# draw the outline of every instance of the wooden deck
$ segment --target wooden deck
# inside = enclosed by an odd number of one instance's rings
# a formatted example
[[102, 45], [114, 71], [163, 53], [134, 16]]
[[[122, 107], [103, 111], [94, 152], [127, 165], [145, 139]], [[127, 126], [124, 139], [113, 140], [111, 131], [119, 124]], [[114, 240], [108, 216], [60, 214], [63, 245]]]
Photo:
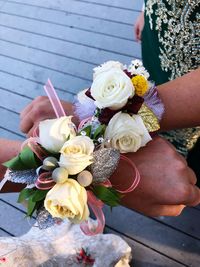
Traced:
[[[139, 13], [143, 0], [4, 0], [0, 0], [0, 136], [15, 139], [24, 139], [19, 129], [19, 113], [34, 97], [44, 94], [43, 85], [49, 76], [55, 86], [60, 97], [67, 100], [72, 100], [75, 93], [89, 85], [91, 81], [93, 67], [108, 60], [117, 60], [127, 63], [133, 58], [141, 58], [140, 45], [133, 40], [133, 23]], [[176, 218], [150, 218], [133, 211], [120, 207], [112, 211], [105, 210], [107, 221], [106, 231], [121, 235], [133, 247], [133, 267], [179, 267], [183, 266], [200, 267], [200, 207], [185, 209], [182, 215]], [[17, 194], [0, 194], [0, 236], [18, 236], [29, 230], [30, 224], [24, 218], [24, 209], [16, 203]]]

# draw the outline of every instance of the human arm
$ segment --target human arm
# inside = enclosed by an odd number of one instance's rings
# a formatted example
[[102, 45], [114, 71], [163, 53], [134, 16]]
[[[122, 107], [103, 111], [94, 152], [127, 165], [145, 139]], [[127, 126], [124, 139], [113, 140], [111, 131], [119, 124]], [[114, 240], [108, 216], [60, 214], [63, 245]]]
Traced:
[[[164, 131], [179, 128], [195, 127], [200, 125], [200, 68], [197, 69], [181, 77], [174, 80], [158, 86], [158, 91], [161, 98], [165, 106], [165, 110], [163, 118], [161, 122], [161, 130]], [[40, 96], [33, 101], [22, 111], [21, 116], [21, 121], [20, 126], [22, 131], [30, 136], [32, 133], [34, 128], [38, 125], [39, 121], [49, 118], [55, 117], [54, 113], [48, 98], [44, 96]], [[62, 101], [65, 110], [67, 115], [74, 115], [74, 111], [73, 106], [70, 102]], [[74, 123], [77, 123], [78, 119], [76, 117]]]
[[135, 22], [134, 27], [134, 33], [136, 41], [139, 41], [137, 42], [141, 41], [141, 36], [144, 25], [144, 9], [142, 9], [142, 10], [138, 16]]
[[[6, 167], [3, 166], [2, 163], [7, 161], [14, 157], [19, 153], [21, 146], [22, 142], [20, 141], [15, 140], [11, 140], [0, 138], [0, 182], [2, 178], [3, 178], [6, 171]], [[12, 182], [7, 182], [3, 188], [0, 193], [9, 192], [16, 192], [20, 191], [23, 187], [23, 185], [16, 184], [10, 183]]]
[[[138, 152], [134, 153], [126, 154], [135, 164], [140, 172], [141, 179], [137, 188], [132, 192], [125, 195], [122, 201], [122, 204], [127, 207], [135, 210], [150, 216], [176, 216], [180, 214], [185, 206], [194, 206], [200, 203], [200, 189], [195, 186], [196, 180], [195, 174], [193, 172], [188, 166], [184, 158], [176, 152], [174, 147], [165, 140], [159, 137], [156, 137], [143, 148], [141, 148]], [[120, 168], [116, 172], [111, 179], [112, 183], [120, 186], [131, 184], [132, 177], [129, 175], [130, 173], [126, 164], [120, 164]]]
[[163, 118], [161, 122], [161, 130], [165, 131], [178, 128], [185, 128], [199, 126], [200, 124], [200, 68], [197, 69], [181, 77], [174, 80], [158, 86], [158, 91], [160, 96], [163, 101], [165, 108], [165, 112]]
[[[33, 135], [34, 130], [36, 129], [39, 124], [40, 121], [47, 119], [55, 118], [56, 116], [51, 104], [47, 96], [38, 96], [28, 105], [24, 108], [20, 115], [21, 120], [20, 123], [20, 128], [22, 132], [26, 133], [29, 137]], [[72, 103], [65, 101], [61, 101], [63, 107], [65, 111], [67, 116], [71, 115], [73, 116], [72, 121], [76, 124], [78, 124], [78, 120], [74, 115], [74, 108], [72, 104]]]
[[[186, 205], [191, 206], [199, 204], [200, 200], [200, 190], [195, 186], [196, 180], [194, 173], [187, 165], [185, 161], [175, 150], [172, 145], [160, 137], [156, 137], [154, 140], [147, 144], [147, 146], [134, 153], [126, 154], [136, 164], [141, 176], [141, 180], [137, 188], [132, 192], [126, 195], [123, 199], [122, 204], [129, 208], [136, 210], [150, 216], [174, 216], [179, 215], [185, 206]], [[13, 157], [20, 151], [21, 143], [18, 141], [13, 141], [0, 139], [0, 163]], [[113, 184], [122, 185], [126, 182], [130, 185], [131, 179], [126, 164], [121, 164], [117, 171], [111, 178]], [[21, 190], [24, 186], [7, 182], [1, 193], [6, 192], [16, 192]], [[3, 165], [0, 169], [0, 180], [2, 179], [5, 171]]]

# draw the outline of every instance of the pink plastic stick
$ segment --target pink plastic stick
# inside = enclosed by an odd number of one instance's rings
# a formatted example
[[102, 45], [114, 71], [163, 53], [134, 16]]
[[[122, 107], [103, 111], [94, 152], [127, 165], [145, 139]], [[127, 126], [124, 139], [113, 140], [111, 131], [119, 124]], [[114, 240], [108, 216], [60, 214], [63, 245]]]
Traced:
[[93, 212], [97, 219], [97, 227], [93, 230], [90, 229], [88, 221], [83, 221], [85, 222], [81, 223], [80, 227], [83, 232], [84, 233], [89, 236], [97, 235], [98, 234], [103, 233], [103, 232], [105, 225], [105, 219], [104, 214], [102, 210], [103, 206], [103, 202], [95, 197], [95, 196], [92, 191], [87, 191], [88, 199], [88, 204], [89, 206]]

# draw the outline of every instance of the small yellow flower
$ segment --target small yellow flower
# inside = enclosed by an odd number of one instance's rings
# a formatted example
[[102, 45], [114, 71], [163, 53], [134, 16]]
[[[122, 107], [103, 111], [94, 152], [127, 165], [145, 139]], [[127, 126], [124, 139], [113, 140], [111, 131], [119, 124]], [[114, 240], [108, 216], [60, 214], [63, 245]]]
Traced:
[[138, 96], [142, 96], [147, 92], [148, 88], [148, 83], [146, 79], [144, 79], [146, 78], [140, 75], [136, 75], [138, 76], [135, 76], [131, 79], [133, 84], [135, 88], [135, 92]]

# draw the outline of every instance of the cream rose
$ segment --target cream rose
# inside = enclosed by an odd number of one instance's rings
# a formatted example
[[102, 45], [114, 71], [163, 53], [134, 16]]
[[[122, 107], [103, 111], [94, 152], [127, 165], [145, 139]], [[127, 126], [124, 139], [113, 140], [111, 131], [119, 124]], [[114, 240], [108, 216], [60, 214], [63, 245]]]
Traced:
[[122, 64], [118, 61], [108, 61], [99, 66], [93, 69], [94, 73], [93, 74], [93, 79], [94, 79], [100, 74], [103, 72], [106, 72], [114, 68], [123, 70], [124, 68], [123, 64]]
[[65, 183], [60, 184], [56, 184], [47, 194], [44, 203], [45, 209], [54, 217], [60, 218], [63, 219], [67, 218], [71, 220], [71, 221], [75, 223], [79, 223], [82, 221], [86, 220], [89, 216], [89, 212], [87, 204], [87, 194], [85, 188], [80, 185], [76, 180], [72, 179], [68, 179]]
[[70, 175], [74, 175], [79, 173], [92, 163], [93, 158], [92, 154], [94, 150], [94, 144], [92, 140], [89, 137], [85, 136], [77, 136], [72, 139], [68, 141], [65, 143], [60, 151], [61, 155], [60, 157], [59, 164], [62, 167], [66, 168], [69, 174]]
[[45, 120], [39, 123], [39, 134], [40, 144], [46, 149], [52, 152], [59, 152], [66, 140], [72, 138], [77, 135], [76, 134], [71, 120], [72, 116], [67, 116], [56, 119]]
[[115, 110], [119, 109], [124, 106], [127, 102], [129, 98], [134, 96], [134, 87], [131, 81], [131, 79], [120, 69], [114, 68], [104, 72], [100, 73], [94, 80], [91, 87], [91, 94], [95, 100], [95, 105], [99, 108], [104, 108], [108, 107]]
[[113, 116], [108, 125], [105, 132], [105, 138], [111, 141], [108, 142], [109, 146], [118, 149], [122, 153], [135, 152], [141, 147], [146, 145], [151, 139], [151, 138], [142, 120], [142, 118], [138, 115], [134, 115], [130, 116], [130, 115], [126, 113], [119, 112]]

